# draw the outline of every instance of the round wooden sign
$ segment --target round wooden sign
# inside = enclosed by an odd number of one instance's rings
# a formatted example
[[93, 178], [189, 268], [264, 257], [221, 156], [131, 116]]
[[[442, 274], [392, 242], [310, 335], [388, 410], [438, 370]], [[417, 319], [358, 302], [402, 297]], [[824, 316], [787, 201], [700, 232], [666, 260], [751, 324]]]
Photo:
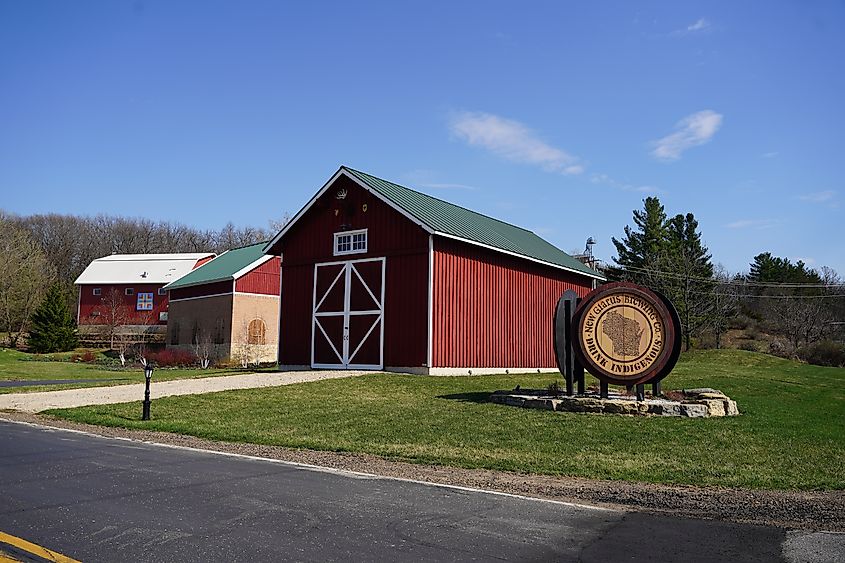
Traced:
[[573, 316], [573, 329], [576, 355], [583, 366], [593, 375], [605, 382], [629, 386], [647, 382], [659, 374], [664, 377], [678, 358], [673, 352], [679, 329], [672, 314], [662, 299], [647, 288], [626, 282], [605, 284], [584, 297]]

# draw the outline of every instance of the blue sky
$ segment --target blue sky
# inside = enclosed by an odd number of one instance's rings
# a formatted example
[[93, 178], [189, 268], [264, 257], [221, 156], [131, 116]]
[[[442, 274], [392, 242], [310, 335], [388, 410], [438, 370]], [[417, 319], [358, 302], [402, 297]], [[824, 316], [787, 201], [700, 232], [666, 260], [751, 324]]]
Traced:
[[766, 251], [845, 272], [843, 156], [845, 145], [845, 5], [841, 2], [355, 2], [67, 1], [5, 0], [0, 9], [0, 208], [20, 214], [48, 212], [141, 216], [216, 228], [229, 221], [260, 226], [300, 208], [342, 163], [537, 231], [566, 251], [581, 250], [588, 235], [597, 237], [596, 255], [608, 261], [614, 253], [610, 237], [619, 237], [645, 196], [658, 195], [670, 214], [694, 212], [715, 260], [733, 271], [744, 271], [755, 254]]

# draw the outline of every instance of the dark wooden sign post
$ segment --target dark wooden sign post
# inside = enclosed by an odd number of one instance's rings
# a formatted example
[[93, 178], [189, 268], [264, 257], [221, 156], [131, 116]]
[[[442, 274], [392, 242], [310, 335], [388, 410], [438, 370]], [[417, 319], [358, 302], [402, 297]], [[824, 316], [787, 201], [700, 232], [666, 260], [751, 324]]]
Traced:
[[681, 347], [680, 319], [672, 303], [664, 296], [647, 288], [626, 282], [616, 282], [601, 286], [580, 300], [573, 290], [567, 290], [559, 300], [554, 317], [555, 354], [558, 366], [565, 379], [567, 395], [573, 396], [576, 384], [578, 394], [584, 394], [584, 369], [588, 371], [600, 380], [600, 396], [607, 399], [609, 384], [623, 385], [630, 389], [635, 388], [637, 400], [644, 400], [645, 383], [651, 383], [654, 396], [660, 394], [660, 381], [670, 373], [677, 361]]

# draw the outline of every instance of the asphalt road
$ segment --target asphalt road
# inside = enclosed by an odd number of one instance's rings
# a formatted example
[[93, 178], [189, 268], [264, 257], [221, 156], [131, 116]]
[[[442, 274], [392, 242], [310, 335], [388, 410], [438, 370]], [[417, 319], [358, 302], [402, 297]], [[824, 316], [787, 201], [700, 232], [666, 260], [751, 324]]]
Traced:
[[[0, 531], [82, 561], [493, 561], [749, 561], [780, 561], [788, 534], [784, 529], [628, 513], [302, 467], [285, 463], [181, 449], [0, 421]], [[840, 543], [821, 547], [810, 560], [826, 561], [839, 554]], [[793, 562], [811, 554], [792, 532]], [[816, 543], [829, 541], [827, 537], [811, 536]]]

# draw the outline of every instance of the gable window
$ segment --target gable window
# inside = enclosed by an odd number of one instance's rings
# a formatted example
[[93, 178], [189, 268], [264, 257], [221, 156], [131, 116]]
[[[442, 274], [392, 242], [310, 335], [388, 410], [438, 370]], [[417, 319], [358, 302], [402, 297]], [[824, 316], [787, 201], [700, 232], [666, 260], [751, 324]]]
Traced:
[[125, 288], [125, 295], [130, 296], [130, 295], [134, 295], [134, 288]]
[[362, 253], [366, 253], [368, 248], [367, 237], [367, 229], [362, 230], [334, 233], [334, 255], [341, 255]]
[[167, 294], [167, 290], [166, 290], [162, 287], [160, 288], [158, 288], [158, 295], [163, 296]]
[[93, 290], [92, 292], [94, 296], [100, 296], [102, 292], [101, 288], [93, 288]]

